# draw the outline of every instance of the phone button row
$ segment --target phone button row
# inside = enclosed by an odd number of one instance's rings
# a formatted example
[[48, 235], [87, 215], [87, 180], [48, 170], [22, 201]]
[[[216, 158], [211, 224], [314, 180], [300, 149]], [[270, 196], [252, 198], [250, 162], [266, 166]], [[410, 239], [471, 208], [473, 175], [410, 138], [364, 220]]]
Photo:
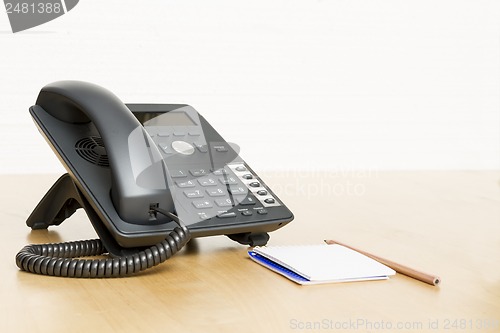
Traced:
[[281, 205], [269, 192], [264, 186], [257, 176], [250, 171], [243, 163], [236, 163], [228, 165], [235, 173], [238, 178], [242, 181], [249, 190], [251, 192], [255, 194], [264, 207], [273, 207]]
[[[203, 198], [204, 196], [203, 192], [202, 192], [198, 189], [194, 190], [187, 190], [183, 192], [187, 198]], [[227, 194], [223, 190], [219, 188], [214, 188], [216, 189], [207, 189], [206, 192], [210, 197], [219, 197], [224, 196]], [[249, 197], [250, 201], [253, 201], [254, 203], [246, 203], [248, 206], [248, 204], [253, 205], [255, 202], [255, 199]], [[241, 203], [239, 204], [245, 205], [245, 203]]]
[[[189, 143], [184, 141], [175, 141], [171, 143], [171, 147], [168, 143], [159, 143], [158, 146], [165, 154], [173, 154], [175, 150], [175, 152], [185, 155], [189, 155], [193, 154], [195, 150], [193, 146]], [[174, 151], [171, 150], [173, 149]]]
[[[223, 212], [216, 215], [219, 218], [230, 218], [235, 217], [238, 215], [234, 212]], [[210, 216], [203, 212], [199, 212], [198, 215], [200, 220], [210, 220]], [[253, 211], [249, 210], [241, 211], [241, 215], [246, 216], [251, 216], [253, 215]], [[257, 210], [258, 214], [264, 215], [267, 214], [267, 210], [263, 209]]]

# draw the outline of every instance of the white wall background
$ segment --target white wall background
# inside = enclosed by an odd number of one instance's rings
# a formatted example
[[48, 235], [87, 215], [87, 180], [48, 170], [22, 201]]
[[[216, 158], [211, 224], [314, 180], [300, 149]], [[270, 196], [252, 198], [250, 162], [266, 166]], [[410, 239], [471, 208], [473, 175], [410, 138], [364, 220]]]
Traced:
[[289, 168], [430, 169], [500, 169], [500, 1], [311, 1], [209, 1], [193, 0], [171, 1], [82, 0], [71, 12], [56, 20], [22, 33], [11, 34], [6, 13], [0, 13], [0, 173], [28, 173], [63, 172], [59, 163], [33, 125], [28, 113], [42, 85], [61, 79], [86, 80], [105, 86], [127, 102], [189, 103], [204, 115], [225, 138], [240, 145], [244, 157], [256, 170]]

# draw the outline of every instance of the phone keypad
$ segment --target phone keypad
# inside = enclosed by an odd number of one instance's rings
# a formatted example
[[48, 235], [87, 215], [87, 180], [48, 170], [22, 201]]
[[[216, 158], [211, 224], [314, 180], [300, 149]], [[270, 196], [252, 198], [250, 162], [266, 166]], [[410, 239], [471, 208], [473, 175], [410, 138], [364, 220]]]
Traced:
[[181, 191], [184, 203], [188, 203], [191, 208], [187, 210], [191, 216], [189, 219], [194, 222], [215, 219], [229, 219], [238, 216], [243, 217], [243, 222], [254, 217], [268, 214], [267, 208], [281, 205], [263, 184], [261, 180], [247, 168], [242, 162], [227, 165], [223, 168], [212, 170], [204, 168], [190, 168], [186, 170], [169, 170], [175, 181], [176, 187]]
[[188, 126], [180, 126], [175, 128], [157, 127], [148, 127], [148, 131], [162, 153], [176, 188], [176, 209], [179, 213], [181, 206], [184, 215], [183, 219], [188, 223], [196, 223], [202, 221], [218, 221], [218, 219], [225, 219], [229, 222], [233, 217], [240, 216], [243, 223], [267, 214], [267, 209], [274, 206], [281, 206], [280, 202], [270, 193], [258, 176], [253, 173], [244, 162], [235, 162], [232, 147], [226, 142], [207, 142], [200, 128]]

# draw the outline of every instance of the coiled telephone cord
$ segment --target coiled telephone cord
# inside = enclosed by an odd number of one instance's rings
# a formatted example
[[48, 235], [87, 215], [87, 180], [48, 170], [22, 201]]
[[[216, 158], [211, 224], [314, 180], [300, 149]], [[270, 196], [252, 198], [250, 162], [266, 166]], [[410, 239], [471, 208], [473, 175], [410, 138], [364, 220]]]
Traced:
[[77, 259], [78, 257], [97, 256], [107, 253], [100, 239], [48, 244], [33, 244], [25, 246], [16, 256], [16, 264], [22, 270], [33, 273], [52, 276], [82, 278], [104, 278], [128, 276], [150, 268], [164, 262], [178, 252], [191, 238], [190, 231], [175, 215], [157, 208], [156, 211], [169, 217], [179, 225], [161, 242], [136, 253], [119, 257], [110, 257], [102, 259]]

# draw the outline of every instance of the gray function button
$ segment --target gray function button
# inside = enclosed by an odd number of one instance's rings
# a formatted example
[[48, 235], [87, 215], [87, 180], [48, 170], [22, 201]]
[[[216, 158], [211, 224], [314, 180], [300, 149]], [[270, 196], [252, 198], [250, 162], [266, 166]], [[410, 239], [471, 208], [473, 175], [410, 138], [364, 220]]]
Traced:
[[174, 136], [179, 137], [184, 136], [187, 134], [183, 131], [176, 130], [178, 131], [174, 131], [173, 134]]
[[259, 182], [252, 182], [248, 184], [250, 187], [259, 187], [261, 186]]
[[192, 175], [196, 177], [199, 177], [207, 174], [207, 170], [205, 169], [192, 169], [188, 171], [192, 174], [190, 175]]
[[204, 197], [203, 193], [199, 190], [188, 190], [184, 191], [184, 193], [187, 198], [200, 198]]
[[198, 183], [202, 186], [206, 187], [207, 186], [213, 186], [217, 185], [217, 184], [216, 180], [210, 177], [208, 178], [206, 178], [198, 179]]
[[172, 142], [172, 148], [177, 152], [184, 155], [190, 155], [194, 153], [194, 147], [190, 144], [184, 141], [176, 141]]
[[264, 196], [268, 194], [269, 193], [265, 190], [261, 190], [257, 191], [257, 194], [261, 196]]
[[249, 210], [244, 210], [246, 211], [242, 211], [241, 214], [244, 216], [252, 216], [253, 214], [253, 212]]
[[195, 187], [195, 183], [193, 181], [189, 180], [187, 181], [176, 181], [177, 186], [181, 188], [186, 188]]
[[253, 179], [253, 178], [252, 174], [245, 174], [241, 177], [244, 179], [248, 179], [246, 180], [252, 179]]
[[168, 132], [163, 131], [159, 131], [158, 134], [159, 137], [169, 137], [170, 135], [170, 133]]
[[214, 207], [213, 206], [210, 201], [202, 200], [196, 200], [192, 202], [193, 206], [198, 209], [210, 208]]
[[236, 217], [236, 213], [234, 212], [223, 212], [225, 213], [221, 213], [216, 216], [219, 218], [227, 218]]
[[239, 172], [243, 171], [246, 171], [247, 169], [243, 166], [238, 166], [234, 169], [237, 171], [241, 171]]
[[207, 153], [208, 151], [208, 149], [206, 145], [201, 144], [197, 143], [193, 143], [193, 144], [199, 152], [203, 153]]
[[173, 178], [182, 178], [187, 176], [186, 172], [182, 170], [170, 170], [170, 176]]
[[213, 189], [207, 189], [206, 191], [208, 195], [212, 197], [225, 196], [226, 193], [227, 192], [219, 188], [215, 188]]
[[273, 204], [275, 203], [275, 199], [273, 198], [268, 198], [264, 200], [264, 202], [269, 204]]
[[190, 136], [200, 136], [200, 133], [196, 131], [189, 131], [188, 134]]
[[215, 202], [219, 207], [232, 207], [232, 203], [231, 199], [227, 198], [223, 199], [216, 199]]
[[159, 146], [159, 148], [166, 154], [172, 154], [173, 152], [170, 148], [168, 144], [169, 143], [161, 143], [157, 145]]
[[269, 212], [265, 209], [258, 209], [257, 212], [259, 215], [265, 215]]

